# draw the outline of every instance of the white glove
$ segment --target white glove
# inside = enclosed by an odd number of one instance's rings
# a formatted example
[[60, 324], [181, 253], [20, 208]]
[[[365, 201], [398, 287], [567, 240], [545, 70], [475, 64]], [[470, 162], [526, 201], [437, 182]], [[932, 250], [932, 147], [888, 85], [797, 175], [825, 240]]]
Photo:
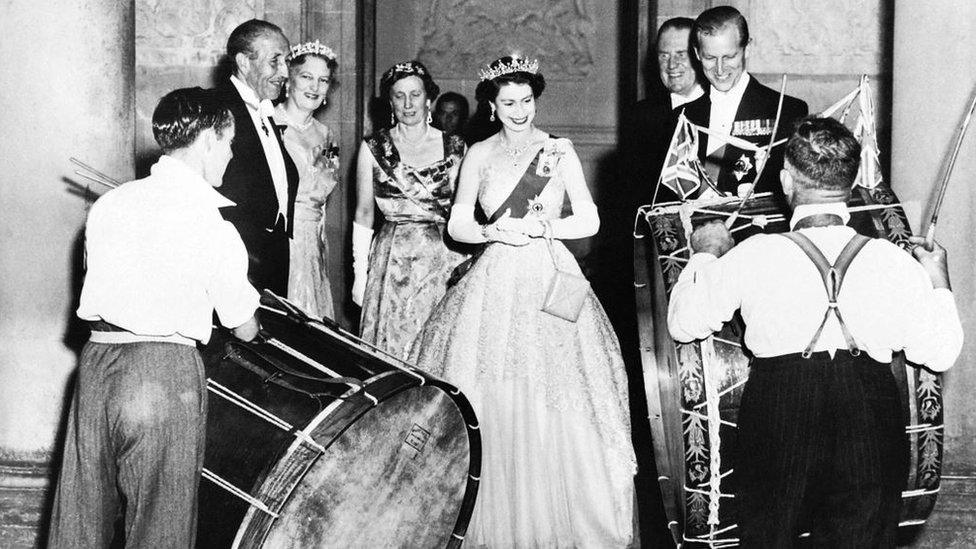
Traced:
[[352, 298], [355, 304], [361, 307], [364, 299], [365, 291], [368, 275], [370, 248], [374, 232], [373, 230], [364, 226], [354, 222], [352, 226], [352, 236], [353, 270], [354, 278], [351, 293]]

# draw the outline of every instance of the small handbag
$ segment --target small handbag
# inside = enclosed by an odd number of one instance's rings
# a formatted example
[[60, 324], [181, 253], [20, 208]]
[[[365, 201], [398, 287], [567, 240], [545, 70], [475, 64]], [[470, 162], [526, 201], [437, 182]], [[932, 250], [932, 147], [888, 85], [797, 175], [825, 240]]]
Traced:
[[550, 281], [541, 310], [547, 313], [571, 322], [576, 322], [589, 292], [590, 287], [589, 283], [585, 277], [569, 272], [561, 270], [557, 263], [552, 243], [551, 230], [548, 223], [545, 223], [546, 232], [545, 236], [555, 271]]

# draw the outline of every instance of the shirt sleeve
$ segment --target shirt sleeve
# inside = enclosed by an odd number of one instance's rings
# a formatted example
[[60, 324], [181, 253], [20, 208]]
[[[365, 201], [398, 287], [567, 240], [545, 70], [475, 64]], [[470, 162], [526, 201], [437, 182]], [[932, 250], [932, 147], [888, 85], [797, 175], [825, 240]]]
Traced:
[[906, 286], [906, 322], [903, 328], [902, 339], [905, 343], [904, 350], [909, 361], [924, 365], [934, 371], [940, 372], [949, 369], [954, 363], [961, 352], [963, 341], [963, 331], [953, 294], [947, 289], [934, 289], [925, 271], [912, 259], [911, 268], [905, 270], [911, 279]]
[[253, 316], [259, 304], [259, 294], [247, 279], [248, 259], [245, 247], [237, 231], [229, 222], [220, 221], [216, 228], [214, 238], [214, 255], [215, 261], [208, 289], [208, 293], [222, 325], [229, 328], [234, 328], [243, 324]]
[[672, 337], [679, 342], [687, 342], [704, 338], [721, 329], [724, 322], [730, 320], [735, 312], [741, 305], [741, 296], [737, 289], [736, 276], [743, 260], [739, 248], [734, 248], [718, 260], [714, 255], [706, 253], [697, 253], [692, 256], [672, 289], [668, 309], [668, 327]]

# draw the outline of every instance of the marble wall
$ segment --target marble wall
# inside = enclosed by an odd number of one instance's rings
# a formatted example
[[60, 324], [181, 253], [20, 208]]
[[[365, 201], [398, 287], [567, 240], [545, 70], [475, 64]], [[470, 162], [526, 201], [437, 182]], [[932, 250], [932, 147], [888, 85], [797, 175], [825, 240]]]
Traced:
[[0, 3], [0, 55], [12, 61], [0, 80], [4, 107], [0, 113], [0, 202], [4, 208], [0, 220], [0, 374], [0, 547], [29, 547], [38, 543], [37, 529], [49, 485], [48, 468], [66, 404], [66, 388], [81, 343], [73, 317], [81, 269], [81, 233], [90, 201], [105, 188], [76, 176], [69, 158], [74, 157], [125, 180], [133, 175], [133, 13], [131, 4], [114, 0], [66, 0], [55, 7], [26, 0], [13, 0]]

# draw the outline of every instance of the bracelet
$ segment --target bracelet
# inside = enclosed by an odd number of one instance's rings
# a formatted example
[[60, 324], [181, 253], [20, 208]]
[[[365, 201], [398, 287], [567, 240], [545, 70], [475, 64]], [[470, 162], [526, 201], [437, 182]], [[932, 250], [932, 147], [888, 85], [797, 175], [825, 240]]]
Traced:
[[488, 224], [481, 226], [481, 234], [482, 236], [485, 240], [487, 242], [492, 240], [489, 235], [489, 231], [492, 227], [492, 225]]

